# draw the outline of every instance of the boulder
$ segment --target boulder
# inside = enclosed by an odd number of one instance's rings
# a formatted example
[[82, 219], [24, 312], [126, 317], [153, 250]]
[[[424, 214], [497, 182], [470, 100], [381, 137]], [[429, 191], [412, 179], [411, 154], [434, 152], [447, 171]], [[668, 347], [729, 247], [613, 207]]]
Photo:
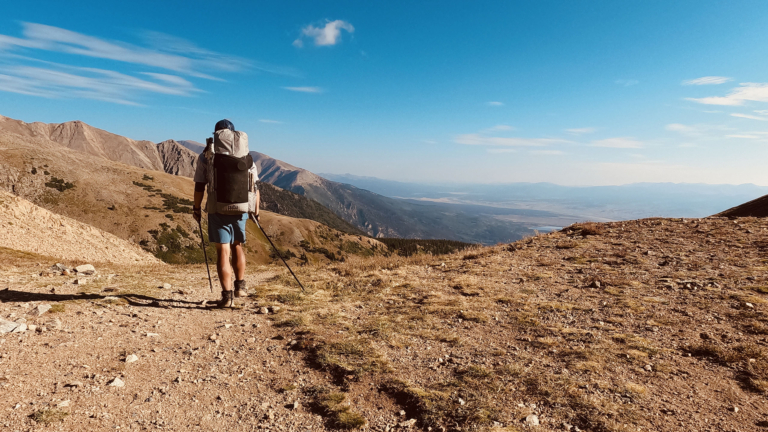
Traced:
[[96, 271], [94, 266], [90, 264], [86, 264], [75, 267], [74, 269], [78, 274], [89, 275], [93, 275]]

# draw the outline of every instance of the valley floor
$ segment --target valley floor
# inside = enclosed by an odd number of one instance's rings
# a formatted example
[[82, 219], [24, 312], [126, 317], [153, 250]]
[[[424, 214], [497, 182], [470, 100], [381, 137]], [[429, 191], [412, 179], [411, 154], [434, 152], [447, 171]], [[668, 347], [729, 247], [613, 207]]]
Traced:
[[[5, 250], [0, 268], [0, 319], [19, 320], [46, 330], [0, 334], [0, 427], [4, 430], [253, 430], [318, 431], [360, 426], [365, 430], [426, 430], [751, 431], [768, 430], [768, 222], [758, 219], [712, 219], [688, 220], [652, 219], [601, 224], [583, 224], [509, 244], [444, 256], [372, 258], [296, 269], [309, 291], [302, 293], [284, 269], [276, 266], [250, 267], [248, 281], [254, 293], [235, 310], [206, 310], [200, 302], [212, 299], [204, 266], [97, 267], [98, 274], [75, 286], [73, 276], [41, 276], [55, 260]], [[38, 317], [30, 311], [45, 303], [55, 307]]]

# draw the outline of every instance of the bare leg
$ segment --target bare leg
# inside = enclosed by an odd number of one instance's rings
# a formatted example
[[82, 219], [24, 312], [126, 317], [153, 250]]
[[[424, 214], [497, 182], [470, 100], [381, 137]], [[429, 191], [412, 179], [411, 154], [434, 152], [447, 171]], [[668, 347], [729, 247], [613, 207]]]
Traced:
[[230, 244], [226, 243], [215, 243], [218, 257], [217, 264], [217, 269], [221, 285], [223, 291], [231, 291], [233, 286], [232, 275], [233, 273], [231, 263], [230, 265], [231, 251]]
[[234, 242], [232, 246], [233, 246], [234, 250], [234, 256], [232, 262], [234, 268], [234, 272], [237, 280], [243, 280], [245, 276], [246, 261], [246, 257], [241, 242]]

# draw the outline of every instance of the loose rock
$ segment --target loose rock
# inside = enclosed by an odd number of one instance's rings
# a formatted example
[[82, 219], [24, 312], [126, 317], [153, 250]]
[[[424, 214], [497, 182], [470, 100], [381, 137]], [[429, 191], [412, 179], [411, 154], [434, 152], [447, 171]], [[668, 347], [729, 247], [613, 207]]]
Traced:
[[13, 331], [19, 324], [14, 322], [3, 320], [0, 319], [0, 334], [5, 333], [9, 333]]
[[125, 363], [130, 363], [138, 361], [138, 356], [134, 354], [130, 354], [132, 355], [128, 355], [125, 360]]
[[108, 386], [117, 387], [124, 387], [125, 385], [124, 381], [122, 381], [119, 377], [115, 377], [108, 385]]
[[41, 304], [30, 311], [30, 315], [40, 316], [48, 311], [53, 307], [49, 304]]
[[538, 426], [540, 423], [539, 418], [537, 415], [531, 414], [525, 418], [525, 423], [530, 426]]
[[86, 275], [90, 275], [94, 274], [96, 270], [95, 269], [93, 265], [89, 264], [86, 264], [75, 267], [74, 270], [79, 274]]

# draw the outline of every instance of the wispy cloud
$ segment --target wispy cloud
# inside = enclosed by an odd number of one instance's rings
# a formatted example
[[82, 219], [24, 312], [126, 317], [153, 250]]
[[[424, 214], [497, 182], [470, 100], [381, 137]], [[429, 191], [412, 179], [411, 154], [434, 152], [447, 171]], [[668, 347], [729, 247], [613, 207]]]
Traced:
[[66, 53], [70, 54], [154, 67], [201, 78], [216, 79], [208, 73], [218, 71], [231, 72], [242, 71], [249, 67], [250, 62], [242, 58], [220, 54], [199, 47], [182, 39], [156, 33], [151, 37], [155, 46], [151, 49], [121, 42], [107, 40], [56, 27], [33, 23], [22, 23], [24, 39], [0, 35], [0, 49], [4, 50], [12, 48], [27, 48]]
[[570, 142], [562, 139], [535, 138], [501, 137], [496, 137], [479, 134], [464, 134], [456, 137], [454, 141], [459, 144], [472, 145], [499, 146], [507, 146], [511, 147], [522, 146], [530, 146], [537, 147]]
[[[276, 73], [295, 74], [292, 69], [255, 63], [240, 57], [221, 54], [199, 47], [186, 40], [156, 32], [143, 32], [142, 36], [145, 46], [104, 39], [52, 26], [24, 22], [22, 26], [22, 37], [17, 37], [0, 34], [0, 90], [50, 98], [85, 98], [125, 104], [138, 105], [137, 99], [144, 95], [153, 93], [182, 96], [189, 96], [202, 91], [189, 80], [182, 76], [222, 81], [216, 74], [239, 72], [249, 69], [270, 70]], [[82, 67], [63, 63], [78, 62], [83, 65], [87, 58], [93, 58], [114, 61], [116, 67], [121, 63], [142, 67], [149, 70], [133, 72], [120, 72], [103, 68]], [[44, 60], [43, 54], [52, 52], [68, 54], [60, 57], [62, 64]]]
[[768, 118], [764, 117], [761, 117], [747, 114], [737, 113], [732, 113], [731, 116], [736, 117], [748, 119], [750, 119], [762, 121], [768, 121]]
[[721, 138], [725, 132], [734, 130], [735, 129], [720, 125], [702, 124], [688, 125], [676, 123], [665, 125], [666, 130], [678, 133], [684, 136], [694, 138]]
[[423, 143], [430, 144], [437, 144], [437, 140], [425, 139], [420, 141]]
[[333, 20], [335, 21], [326, 20], [325, 26], [321, 27], [316, 27], [310, 24], [303, 28], [299, 37], [292, 43], [295, 47], [300, 48], [304, 46], [304, 39], [307, 38], [312, 40], [316, 46], [329, 46], [336, 45], [341, 39], [341, 29], [353, 34], [355, 30], [351, 23], [341, 20]]
[[486, 103], [486, 105], [491, 106], [504, 106], [504, 103], [499, 101], [490, 101]]
[[625, 87], [628, 87], [633, 86], [639, 84], [639, 81], [635, 79], [619, 79], [615, 81], [616, 84], [621, 85]]
[[727, 135], [725, 136], [729, 138], [748, 139], [758, 139], [763, 138], [757, 135], [745, 134], [735, 134], [731, 135]]
[[578, 135], [594, 133], [597, 129], [592, 127], [587, 127], [585, 128], [578, 128], [566, 129], [566, 132], [573, 135]]
[[682, 81], [682, 85], [715, 85], [722, 84], [733, 80], [729, 77], [715, 76], [704, 76], [706, 77], [695, 78], [697, 79], [686, 80]]
[[703, 104], [712, 105], [738, 106], [743, 105], [745, 101], [768, 102], [768, 83], [741, 83], [738, 88], [733, 89], [727, 96], [719, 96], [700, 98], [685, 98], [688, 100]]
[[287, 90], [296, 92], [313, 93], [323, 93], [324, 91], [322, 88], [318, 87], [282, 87], [282, 88]]
[[507, 131], [512, 131], [516, 129], [512, 126], [501, 124], [500, 125], [496, 125], [490, 128], [483, 130], [482, 133], [489, 133]]
[[563, 155], [566, 153], [565, 152], [558, 150], [533, 150], [529, 152], [529, 153], [537, 155], [545, 155], [558, 156]]
[[631, 137], [614, 137], [600, 140], [592, 141], [591, 146], [595, 147], [616, 148], [643, 148], [643, 143]]
[[283, 124], [284, 122], [276, 120], [268, 119], [259, 119], [258, 121], [262, 123], [275, 124]]
[[516, 149], [508, 148], [491, 148], [486, 150], [488, 151], [486, 152], [493, 154], [514, 153], [518, 151]]
[[183, 78], [162, 74], [145, 74], [156, 81], [142, 79], [114, 71], [91, 68], [82, 68], [49, 63], [46, 68], [27, 66], [4, 66], [0, 68], [0, 90], [10, 92], [50, 98], [84, 98], [129, 105], [140, 105], [132, 99], [142, 93], [154, 93], [181, 96], [188, 96], [201, 91]]

